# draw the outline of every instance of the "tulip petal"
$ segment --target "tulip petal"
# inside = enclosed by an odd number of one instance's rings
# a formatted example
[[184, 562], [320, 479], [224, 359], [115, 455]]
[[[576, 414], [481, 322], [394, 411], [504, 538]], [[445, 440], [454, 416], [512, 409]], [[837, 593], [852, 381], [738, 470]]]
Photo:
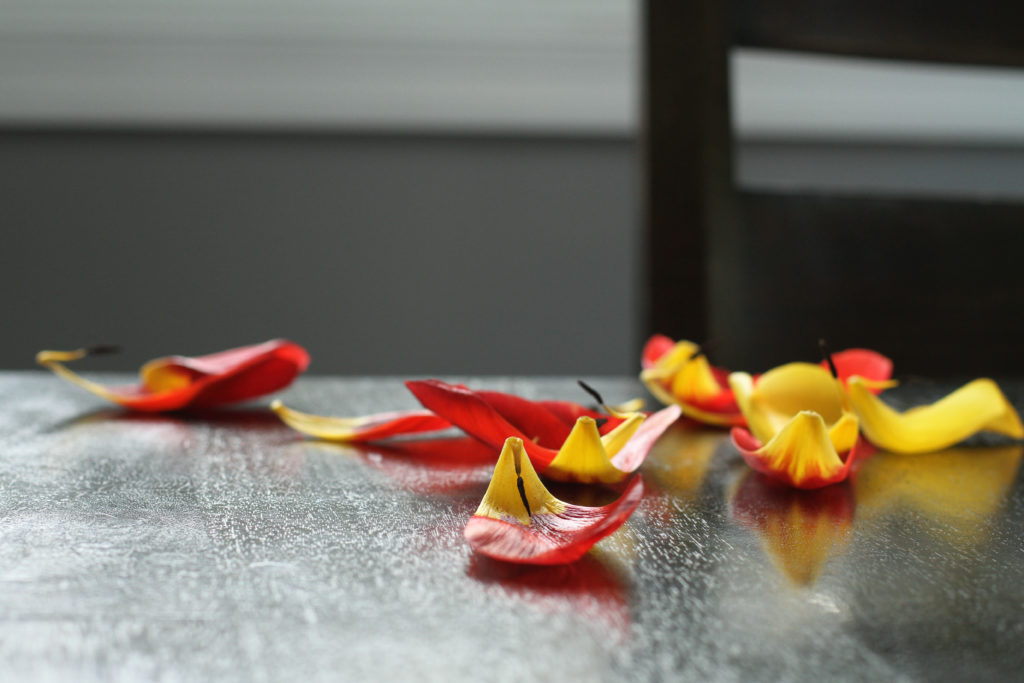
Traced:
[[721, 369], [712, 367], [698, 345], [684, 339], [669, 346], [671, 340], [661, 335], [654, 335], [645, 345], [642, 358], [643, 369], [639, 377], [651, 393], [661, 402], [667, 405], [678, 404], [683, 408], [686, 417], [717, 426], [731, 426], [743, 424], [743, 418], [726, 383], [727, 373]]
[[[540, 445], [533, 440], [539, 434], [528, 434], [510, 422], [479, 394], [463, 387], [432, 379], [405, 382], [407, 387], [425, 408], [442, 417], [468, 434], [497, 449], [502, 448], [507, 438], [513, 436], [522, 439], [530, 458], [537, 467], [546, 468], [557, 455], [557, 450]], [[538, 411], [544, 411], [543, 406], [537, 406]], [[562, 440], [556, 444], [561, 447]], [[537, 423], [544, 419], [538, 418]]]
[[633, 435], [645, 418], [640, 414], [634, 414], [613, 431], [602, 437], [593, 418], [585, 416], [579, 418], [554, 460], [543, 470], [546, 476], [559, 481], [571, 481], [583, 483], [596, 483], [613, 484], [621, 482], [632, 473], [618, 469], [612, 462], [611, 453], [617, 453]]
[[[830, 354], [837, 371], [837, 378], [845, 383], [853, 376], [860, 376], [871, 390], [876, 393], [883, 389], [897, 386], [897, 382], [891, 379], [893, 364], [890, 358], [871, 350], [865, 349], [849, 349]], [[821, 367], [828, 369], [828, 360], [821, 362]]]
[[179, 410], [185, 408], [206, 408], [250, 399], [285, 388], [309, 365], [309, 355], [301, 346], [285, 340], [273, 340], [263, 343], [229, 350], [194, 358], [179, 356], [156, 359], [145, 364], [140, 371], [141, 384], [121, 387], [102, 385], [84, 378], [71, 371], [63, 364], [91, 355], [92, 349], [82, 349], [75, 351], [41, 351], [36, 358], [37, 362], [67, 380], [101, 397], [130, 409], [150, 412]]
[[[732, 373], [729, 378], [733, 393], [751, 431], [761, 442], [769, 442], [798, 412], [806, 410], [816, 412], [829, 424], [835, 425], [840, 422], [844, 414], [844, 396], [839, 384], [827, 369], [807, 363], [790, 363], [771, 370], [755, 380], [747, 373]], [[848, 426], [844, 425], [838, 434], [848, 435]], [[842, 442], [843, 447], [848, 444], [847, 440]]]
[[860, 419], [862, 432], [872, 443], [887, 450], [899, 453], [922, 453], [939, 450], [958, 443], [980, 431], [990, 431], [1017, 439], [1024, 439], [1024, 427], [1017, 412], [993, 380], [985, 378], [972, 381], [933, 404], [913, 408], [902, 413], [895, 411], [870, 392], [868, 385], [856, 377], [849, 382], [848, 392], [851, 404]]
[[[641, 356], [642, 368], [647, 369], [655, 366], [661, 358], [662, 358], [676, 346], [676, 342], [667, 336], [659, 334], [655, 334], [648, 339], [643, 348]], [[697, 345], [693, 345], [694, 351]]]
[[466, 526], [465, 537], [475, 551], [498, 560], [532, 564], [564, 564], [578, 559], [598, 541], [613, 532], [624, 523], [642, 499], [643, 487], [640, 479], [636, 478], [619, 499], [603, 507], [578, 506], [556, 499], [542, 484], [528, 457], [522, 439], [511, 437], [506, 440], [487, 491], [478, 509]]
[[854, 459], [855, 448], [850, 450], [845, 460], [840, 457], [832, 443], [825, 422], [819, 414], [809, 411], [801, 411], [769, 441], [763, 444], [743, 428], [734, 428], [731, 433], [734, 444], [751, 468], [798, 488], [813, 489], [841, 481], [846, 478]]
[[275, 400], [270, 407], [287, 425], [299, 432], [323, 440], [339, 442], [371, 442], [409, 434], [440, 431], [451, 428], [451, 423], [425, 410], [396, 411], [357, 417], [334, 417], [322, 416], [301, 412], [287, 407], [279, 400]]

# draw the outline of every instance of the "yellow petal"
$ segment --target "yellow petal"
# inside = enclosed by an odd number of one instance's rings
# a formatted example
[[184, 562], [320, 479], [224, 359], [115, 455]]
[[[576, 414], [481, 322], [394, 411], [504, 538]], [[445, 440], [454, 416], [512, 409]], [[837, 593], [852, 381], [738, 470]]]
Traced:
[[645, 402], [643, 398], [634, 398], [620, 404], [602, 404], [603, 408], [610, 414], [615, 417], [622, 419], [628, 419], [632, 414], [643, 410]]
[[304, 434], [326, 440], [346, 442], [351, 441], [369, 441], [424, 432], [438, 431], [450, 427], [449, 423], [429, 411], [421, 410], [389, 412], [357, 417], [328, 417], [304, 413], [284, 406], [280, 400], [274, 400], [270, 407], [284, 422], [294, 429]]
[[754, 401], [754, 386], [752, 376], [744, 372], [734, 372], [729, 375], [728, 380], [736, 401], [747, 422], [748, 429], [761, 443], [767, 443], [781, 430], [788, 418], [778, 420]]
[[505, 442], [497, 463], [490, 483], [482, 501], [475, 514], [509, 522], [515, 522], [527, 526], [531, 524], [531, 516], [539, 514], [557, 514], [565, 511], [566, 505], [554, 497], [541, 482], [526, 453], [521, 438], [509, 437]]
[[756, 451], [762, 469], [777, 475], [783, 474], [795, 485], [799, 486], [811, 480], [828, 480], [837, 476], [844, 466], [831, 441], [824, 420], [816, 412], [801, 411], [769, 441]]
[[974, 380], [932, 404], [913, 408], [902, 413], [895, 411], [870, 392], [861, 378], [855, 377], [848, 382], [849, 399], [860, 420], [863, 432], [872, 443], [887, 450], [899, 453], [922, 453], [939, 450], [958, 443], [980, 431], [991, 431], [1019, 439], [1024, 438], [1024, 427], [1015, 409], [1009, 403], [995, 382], [985, 378]]
[[665, 405], [678, 405], [683, 408], [683, 416], [710, 425], [728, 427], [736, 424], [735, 415], [715, 413], [704, 411], [671, 394], [665, 387], [662, 378], [655, 369], [641, 371], [640, 378], [652, 395]]
[[690, 403], [701, 403], [709, 400], [721, 394], [722, 389], [712, 372], [706, 356], [702, 354], [685, 362], [680, 366], [672, 379], [671, 388], [671, 393], [678, 401]]
[[812, 411], [821, 416], [825, 423], [839, 427], [837, 450], [844, 451], [853, 445], [849, 440], [849, 424], [840, 424], [844, 415], [844, 397], [838, 381], [826, 370], [819, 366], [806, 363], [790, 363], [774, 369], [760, 376], [755, 384], [752, 377], [748, 373], [736, 372], [729, 376], [730, 387], [753, 435], [763, 443], [768, 442], [785, 427], [796, 414], [802, 411]]
[[65, 367], [63, 363], [75, 361], [90, 355], [90, 349], [80, 349], [72, 351], [63, 351], [45, 350], [37, 353], [36, 362], [52, 371], [59, 376], [102, 398], [117, 403], [122, 397], [102, 385], [84, 378]]
[[849, 451], [853, 448], [856, 443], [859, 433], [859, 422], [855, 415], [851, 413], [843, 413], [839, 420], [829, 428], [829, 438], [836, 452], [841, 453]]
[[[584, 483], [602, 483], [611, 484], [621, 482], [629, 473], [621, 471], [613, 465], [608, 451], [593, 418], [584, 416], [579, 418], [557, 455], [545, 471], [546, 476], [559, 480], [577, 481]], [[628, 420], [606, 436], [617, 453], [644, 419], [642, 415], [639, 420], [635, 419]]]
[[695, 343], [685, 340], [680, 340], [667, 352], [658, 359], [652, 369], [664, 371], [663, 378], [675, 373], [680, 367], [686, 363], [696, 354], [700, 347]]
[[140, 380], [149, 392], [156, 393], [179, 389], [193, 383], [193, 378], [186, 369], [169, 364], [169, 358], [159, 358], [148, 362], [140, 368]]
[[645, 421], [646, 416], [640, 413], [631, 413], [623, 416], [625, 420], [612, 430], [601, 437], [601, 441], [607, 456], [609, 459], [613, 458], [633, 436], [639, 427]]

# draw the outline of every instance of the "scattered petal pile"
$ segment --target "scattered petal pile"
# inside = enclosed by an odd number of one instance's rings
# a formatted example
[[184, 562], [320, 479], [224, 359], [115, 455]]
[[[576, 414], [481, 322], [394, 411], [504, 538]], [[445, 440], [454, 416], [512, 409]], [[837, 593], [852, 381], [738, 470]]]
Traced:
[[[653, 335], [643, 348], [641, 379], [655, 397], [665, 404], [678, 404], [683, 408], [685, 417], [716, 426], [729, 427], [746, 425], [745, 417], [730, 385], [728, 371], [711, 365], [700, 346], [688, 340], [676, 342], [663, 335]], [[891, 385], [892, 363], [890, 359], [874, 351], [863, 349], [849, 349], [831, 355], [839, 378], [843, 382], [854, 376], [860, 377], [871, 390], [876, 392]], [[751, 379], [755, 383], [760, 380], [756, 376]]]
[[309, 355], [303, 347], [287, 340], [273, 340], [264, 343], [232, 349], [200, 357], [170, 356], [149, 361], [140, 370], [140, 384], [128, 386], [106, 386], [86, 379], [68, 369], [64, 364], [92, 355], [113, 352], [111, 347], [95, 347], [69, 351], [40, 351], [36, 357], [37, 362], [63, 378], [103, 398], [132, 410], [151, 412], [173, 411], [188, 408], [207, 408], [251, 399], [286, 388], [309, 365]]
[[407, 381], [407, 386], [426, 408], [443, 417], [470, 435], [498, 449], [511, 435], [521, 439], [535, 467], [550, 479], [586, 483], [616, 484], [624, 480], [641, 465], [656, 440], [681, 415], [678, 406], [670, 406], [650, 416], [634, 411], [626, 412], [606, 406], [607, 415], [569, 402], [536, 402], [497, 392], [477, 392], [437, 380]]

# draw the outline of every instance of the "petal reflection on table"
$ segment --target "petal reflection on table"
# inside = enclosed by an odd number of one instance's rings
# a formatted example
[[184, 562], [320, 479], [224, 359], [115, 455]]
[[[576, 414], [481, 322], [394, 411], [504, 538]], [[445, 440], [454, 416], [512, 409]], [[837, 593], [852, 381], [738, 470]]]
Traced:
[[695, 503], [709, 471], [715, 455], [728, 441], [726, 432], [707, 428], [692, 422], [684, 421], [667, 430], [655, 445], [644, 466], [645, 483], [649, 485], [645, 509], [647, 517], [670, 523], [673, 509], [687, 508]]
[[732, 518], [755, 532], [759, 537], [765, 550], [782, 574], [796, 586], [809, 587], [816, 583], [829, 559], [842, 553], [848, 545], [854, 517], [855, 502], [852, 488], [846, 482], [812, 490], [795, 489], [754, 471], [746, 471], [727, 493]]
[[541, 566], [506, 563], [474, 553], [470, 558], [466, 572], [469, 577], [483, 583], [500, 587], [504, 595], [514, 598], [543, 611], [573, 614], [591, 626], [597, 626], [607, 635], [621, 641], [628, 637], [631, 620], [625, 582], [617, 566], [617, 558], [614, 552], [592, 551], [576, 562], [564, 565]]
[[856, 478], [855, 488], [859, 512], [866, 520], [886, 516], [900, 516], [926, 520], [929, 532], [957, 547], [968, 547], [984, 543], [987, 538], [991, 523], [1012, 490], [1024, 451], [1022, 444], [999, 447], [972, 447], [954, 448], [935, 453], [910, 455], [880, 452], [863, 465]]

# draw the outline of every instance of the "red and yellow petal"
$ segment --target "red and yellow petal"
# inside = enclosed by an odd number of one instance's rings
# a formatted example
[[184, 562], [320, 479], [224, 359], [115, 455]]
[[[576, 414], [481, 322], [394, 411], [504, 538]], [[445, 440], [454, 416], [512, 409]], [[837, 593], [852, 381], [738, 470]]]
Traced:
[[122, 387], [102, 385], [84, 378], [68, 369], [64, 364], [90, 355], [90, 348], [71, 351], [41, 351], [36, 358], [37, 362], [67, 380], [98, 396], [133, 410], [152, 412], [180, 410], [186, 408], [207, 408], [255, 398], [287, 387], [309, 364], [309, 355], [301, 346], [285, 340], [273, 340], [267, 342], [194, 358], [178, 356], [158, 359], [146, 363], [140, 371], [140, 384]]
[[[890, 388], [896, 385], [895, 381], [891, 379], [893, 366], [891, 359], [877, 352], [867, 349], [854, 348], [830, 354], [837, 371], [837, 378], [845, 384], [854, 376], [860, 377], [873, 392], [877, 393], [886, 388]], [[830, 369], [826, 360], [820, 364], [823, 369]]]
[[289, 426], [299, 432], [319, 439], [338, 442], [370, 442], [383, 440], [399, 436], [428, 432], [435, 432], [451, 428], [451, 424], [446, 420], [426, 410], [395, 411], [356, 417], [333, 417], [316, 415], [302, 412], [284, 406], [280, 400], [275, 400], [271, 405], [271, 409]]
[[[733, 443], [749, 466], [756, 470], [796, 488], [813, 489], [839, 482], [848, 476], [856, 451], [856, 443], [845, 454], [837, 452], [825, 422], [819, 414], [809, 411], [800, 411], [768, 443], [763, 443], [743, 428], [734, 428], [731, 433]], [[846, 420], [843, 424], [843, 440], [849, 440], [847, 432], [851, 422]]]
[[643, 485], [638, 477], [616, 501], [601, 507], [578, 506], [557, 499], [544, 487], [530, 461], [521, 438], [511, 437], [506, 440], [487, 491], [478, 509], [466, 526], [465, 537], [474, 551], [498, 560], [531, 564], [561, 564], [571, 562], [581, 557], [598, 541], [616, 530], [625, 522], [642, 499]]
[[407, 381], [408, 387], [425, 407], [442, 416], [467, 433], [498, 449], [503, 447], [508, 436], [521, 439], [535, 467], [547, 477], [560, 481], [613, 484], [620, 483], [640, 466], [654, 442], [679, 415], [679, 407], [673, 406], [648, 417], [639, 412], [617, 413], [609, 416], [566, 402], [536, 402], [496, 392], [474, 391], [437, 380]]

